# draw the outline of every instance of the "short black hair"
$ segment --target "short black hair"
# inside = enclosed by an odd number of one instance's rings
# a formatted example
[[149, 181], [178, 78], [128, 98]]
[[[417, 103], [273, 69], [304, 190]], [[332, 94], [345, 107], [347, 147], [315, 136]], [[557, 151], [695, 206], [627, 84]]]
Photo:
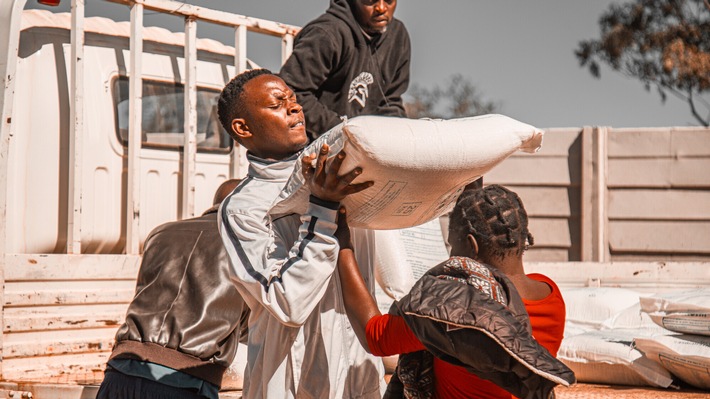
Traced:
[[241, 73], [229, 81], [221, 91], [218, 102], [218, 115], [220, 122], [225, 130], [229, 133], [232, 138], [237, 139], [234, 135], [231, 125], [233, 120], [244, 114], [244, 105], [241, 97], [244, 85], [249, 81], [254, 78], [261, 75], [274, 75], [269, 69], [252, 69]]
[[455, 240], [462, 241], [470, 233], [478, 243], [480, 251], [502, 258], [511, 255], [521, 255], [530, 246], [534, 244], [534, 239], [528, 228], [528, 217], [522, 201], [516, 193], [500, 185], [492, 185], [481, 188], [466, 188], [459, 197], [450, 217], [449, 226], [449, 241], [453, 244]]

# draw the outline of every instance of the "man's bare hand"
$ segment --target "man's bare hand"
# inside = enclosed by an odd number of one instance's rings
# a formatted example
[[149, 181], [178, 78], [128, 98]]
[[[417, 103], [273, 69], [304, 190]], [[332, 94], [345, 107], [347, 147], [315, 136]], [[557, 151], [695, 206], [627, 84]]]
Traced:
[[323, 200], [335, 202], [340, 202], [347, 196], [359, 192], [372, 186], [374, 182], [370, 181], [352, 184], [353, 180], [362, 173], [362, 168], [356, 167], [342, 175], [339, 175], [341, 165], [346, 156], [345, 151], [340, 151], [334, 158], [329, 166], [326, 166], [326, 162], [329, 152], [329, 146], [324, 143], [317, 157], [315, 167], [312, 164], [316, 154], [310, 154], [302, 158], [302, 173], [310, 189], [311, 194]]

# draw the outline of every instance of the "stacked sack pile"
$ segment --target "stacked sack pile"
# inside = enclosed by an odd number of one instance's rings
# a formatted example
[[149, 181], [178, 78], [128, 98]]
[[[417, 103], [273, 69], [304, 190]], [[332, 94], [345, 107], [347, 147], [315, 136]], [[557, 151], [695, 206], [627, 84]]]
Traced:
[[658, 387], [669, 387], [676, 383], [685, 383], [697, 388], [710, 390], [710, 288], [650, 295], [623, 288], [596, 287], [562, 289], [567, 306], [567, 319], [565, 335], [558, 357], [574, 371], [579, 382]]

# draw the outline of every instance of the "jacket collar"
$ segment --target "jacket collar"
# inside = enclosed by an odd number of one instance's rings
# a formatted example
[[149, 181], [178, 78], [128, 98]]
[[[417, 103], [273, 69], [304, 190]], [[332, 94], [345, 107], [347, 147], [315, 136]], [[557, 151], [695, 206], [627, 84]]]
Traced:
[[293, 172], [296, 162], [299, 158], [301, 151], [284, 160], [266, 160], [255, 156], [247, 151], [247, 158], [249, 162], [249, 166], [248, 175], [256, 179], [278, 181], [287, 181]]
[[202, 217], [203, 216], [213, 213], [217, 213], [219, 208], [220, 204], [216, 204], [214, 205], [202, 213]]

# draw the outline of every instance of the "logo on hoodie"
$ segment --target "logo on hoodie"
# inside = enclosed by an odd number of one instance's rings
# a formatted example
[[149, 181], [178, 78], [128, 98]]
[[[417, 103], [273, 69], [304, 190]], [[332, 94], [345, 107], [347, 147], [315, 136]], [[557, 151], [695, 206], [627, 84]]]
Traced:
[[349, 89], [348, 98], [348, 102], [352, 102], [355, 101], [360, 104], [363, 108], [365, 107], [369, 91], [368, 90], [368, 85], [372, 84], [374, 81], [373, 75], [368, 72], [361, 72], [356, 78], [352, 80]]

